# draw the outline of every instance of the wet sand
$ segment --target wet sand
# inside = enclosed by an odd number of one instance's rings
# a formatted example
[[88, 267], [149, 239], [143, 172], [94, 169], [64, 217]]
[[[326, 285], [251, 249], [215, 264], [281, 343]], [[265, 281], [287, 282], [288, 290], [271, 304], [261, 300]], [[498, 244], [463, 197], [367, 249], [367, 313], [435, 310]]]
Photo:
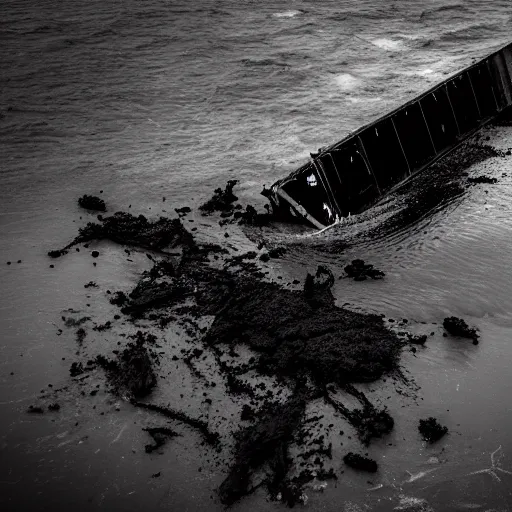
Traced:
[[[115, 291], [132, 292], [144, 271], [149, 277], [158, 255], [104, 241], [89, 241], [59, 258], [50, 260], [45, 252], [63, 246], [76, 235], [78, 219], [96, 220], [77, 208], [74, 212], [35, 208], [31, 211], [10, 212], [16, 223], [3, 222], [2, 249], [2, 280], [6, 285], [2, 299], [3, 357], [2, 403], [4, 422], [2, 428], [4, 467], [1, 479], [8, 508], [19, 511], [37, 496], [42, 508], [72, 506], [79, 510], [161, 508], [208, 510], [223, 508], [217, 491], [227, 476], [235, 443], [231, 432], [258, 422], [239, 419], [248, 392], [232, 394], [213, 377], [220, 361], [238, 366], [251, 365], [248, 339], [236, 340], [234, 354], [226, 343], [222, 354], [204, 348], [196, 334], [219, 332], [219, 311], [213, 308], [189, 321], [190, 309], [174, 312], [162, 331], [161, 318], [139, 317], [132, 323], [110, 299]], [[424, 347], [403, 346], [399, 374], [354, 385], [375, 407], [388, 409], [395, 422], [392, 432], [364, 447], [358, 438], [357, 428], [322, 396], [309, 395], [304, 417], [325, 416], [311, 427], [313, 441], [324, 435], [320, 448], [331, 452], [315, 454], [306, 469], [318, 471], [317, 455], [325, 472], [332, 470], [338, 478], [305, 482], [303, 491], [311, 510], [359, 510], [365, 504], [378, 511], [407, 505], [406, 498], [426, 499], [434, 510], [461, 510], [475, 504], [506, 511], [511, 503], [509, 474], [499, 470], [469, 475], [491, 466], [490, 454], [497, 449], [494, 467], [512, 471], [509, 431], [511, 420], [508, 404], [512, 383], [508, 375], [512, 321], [506, 299], [512, 284], [507, 262], [510, 184], [508, 174], [512, 158], [505, 153], [512, 144], [511, 127], [486, 128], [480, 141], [503, 152], [464, 170], [469, 176], [460, 176], [460, 191], [413, 223], [361, 243], [353, 240], [389, 219], [399, 199], [391, 199], [383, 214], [378, 209], [340, 234], [333, 230], [318, 238], [232, 224], [225, 228], [229, 236], [216, 239], [206, 226], [219, 220], [193, 211], [183, 224], [199, 226], [193, 237], [204, 245], [214, 243], [229, 250], [228, 256], [212, 251], [212, 265], [248, 251], [255, 251], [257, 265], [266, 280], [284, 285], [290, 298], [302, 293], [307, 273], [314, 274], [319, 264], [333, 271], [332, 296], [338, 306], [359, 314], [383, 314], [382, 327], [392, 333], [402, 331], [429, 335]], [[201, 420], [224, 439], [221, 453], [204, 441], [202, 433], [185, 421], [169, 420], [157, 411], [134, 407], [124, 386], [110, 387], [101, 367], [72, 378], [68, 373], [72, 362], [94, 360], [99, 353], [114, 361], [140, 329], [157, 337], [148, 344], [158, 383], [147, 390], [152, 402]], [[293, 389], [278, 382], [275, 373], [266, 376], [251, 369], [246, 385], [254, 391], [252, 408], [264, 402], [267, 389], [282, 389], [282, 404], [293, 396]], [[443, 318], [454, 315], [479, 328], [480, 345], [443, 336]], [[344, 278], [344, 267], [358, 256], [386, 273], [383, 279], [360, 282]], [[432, 446], [425, 444], [417, 430], [419, 419], [435, 415], [450, 433]], [[268, 499], [273, 491], [259, 485], [253, 495], [234, 504], [233, 509], [271, 510], [280, 505]], [[375, 475], [362, 474], [345, 467], [340, 459], [351, 450], [376, 460], [380, 468]], [[178, 436], [169, 436], [164, 445], [148, 455], [144, 447], [153, 440], [143, 428], [171, 426]], [[77, 325], [66, 327], [64, 318], [91, 318], [82, 324], [87, 333], [80, 345], [76, 338]], [[336, 396], [351, 409], [358, 406], [358, 393], [336, 390]], [[485, 175], [498, 178], [495, 184], [466, 184], [467, 178]], [[279, 244], [288, 251], [262, 262], [260, 256]], [[299, 461], [305, 446], [290, 446], [290, 456]], [[44, 415], [25, 412], [30, 405], [45, 407]], [[260, 484], [266, 471], [256, 468], [254, 486]], [[345, 246], [334, 253], [323, 249], [336, 246], [332, 239]], [[49, 404], [59, 402], [59, 411], [46, 411]], [[217, 307], [226, 305], [222, 294], [217, 297]], [[111, 328], [92, 329], [111, 321]], [[169, 256], [180, 261], [184, 253]], [[97, 286], [83, 287], [92, 280]]]

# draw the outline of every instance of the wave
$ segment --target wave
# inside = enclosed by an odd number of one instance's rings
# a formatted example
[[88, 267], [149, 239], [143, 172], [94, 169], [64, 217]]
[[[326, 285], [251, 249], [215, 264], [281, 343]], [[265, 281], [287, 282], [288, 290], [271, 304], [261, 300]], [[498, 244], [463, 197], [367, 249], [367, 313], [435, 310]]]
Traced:
[[299, 10], [288, 10], [290, 11], [285, 11], [273, 14], [273, 17], [280, 18], [292, 18], [299, 15], [307, 13], [305, 12], [307, 11]]
[[289, 63], [278, 61], [271, 59], [253, 59], [247, 58], [249, 59], [242, 59], [241, 63], [249, 67], [272, 66], [289, 67]]
[[351, 21], [356, 23], [362, 20], [374, 20], [395, 19], [400, 16], [400, 12], [393, 8], [385, 7], [375, 7], [376, 2], [366, 3], [365, 6], [363, 2], [359, 4], [357, 9], [349, 9], [331, 12], [325, 15], [325, 19], [331, 21]]
[[11, 29], [0, 29], [0, 40], [8, 41], [9, 40], [16, 39], [20, 37], [20, 34], [25, 35], [17, 30]]
[[118, 32], [112, 28], [110, 27], [105, 27], [94, 32], [89, 36], [91, 39], [98, 38], [116, 36], [118, 36]]
[[445, 13], [450, 11], [463, 12], [470, 12], [467, 6], [461, 3], [457, 3], [455, 4], [449, 4], [427, 9], [421, 12], [420, 19], [422, 19], [441, 13]]
[[44, 34], [54, 32], [62, 32], [63, 28], [58, 25], [53, 25], [43, 24], [45, 25], [40, 25], [30, 30], [23, 32], [23, 35]]
[[152, 40], [141, 43], [135, 46], [135, 50], [142, 50], [149, 49], [153, 50], [158, 49], [169, 47], [171, 43], [176, 42], [179, 38], [173, 35], [168, 36], [156, 36], [152, 38]]
[[[156, 9], [152, 10], [149, 10], [136, 12], [134, 13], [134, 17], [141, 19], [161, 19], [166, 15], [166, 11], [163, 9]], [[190, 11], [186, 11], [184, 12], [190, 13]]]
[[[14, 105], [9, 105], [5, 110], [5, 112], [15, 113], [34, 114], [51, 114], [54, 110], [50, 107], [44, 107], [40, 106], [39, 108], [18, 106]], [[35, 72], [30, 74], [36, 76], [37, 73]]]
[[403, 69], [399, 73], [399, 75], [410, 76], [418, 76], [434, 80], [441, 80], [446, 74], [457, 68], [459, 56], [432, 56], [430, 59], [413, 65]]
[[[439, 40], [449, 42], [465, 40], [485, 39], [491, 37], [495, 38], [497, 33], [501, 33], [504, 23], [476, 23], [474, 24], [469, 24], [443, 33], [439, 36]], [[493, 44], [496, 45], [496, 39]]]
[[346, 91], [350, 91], [355, 89], [361, 85], [362, 81], [355, 76], [348, 73], [342, 73], [335, 76], [334, 79], [337, 85], [341, 90]]
[[364, 96], [366, 97], [360, 96], [362, 97], [354, 96], [349, 96], [347, 99], [348, 102], [354, 104], [365, 103], [363, 104], [383, 102], [381, 101], [383, 100], [381, 96]]
[[383, 38], [379, 38], [369, 41], [374, 45], [384, 50], [389, 51], [401, 51], [406, 50], [407, 46], [404, 41], [399, 39]]
[[229, 11], [217, 8], [211, 8], [209, 12], [210, 15], [227, 16], [232, 16], [234, 15], [230, 12]]

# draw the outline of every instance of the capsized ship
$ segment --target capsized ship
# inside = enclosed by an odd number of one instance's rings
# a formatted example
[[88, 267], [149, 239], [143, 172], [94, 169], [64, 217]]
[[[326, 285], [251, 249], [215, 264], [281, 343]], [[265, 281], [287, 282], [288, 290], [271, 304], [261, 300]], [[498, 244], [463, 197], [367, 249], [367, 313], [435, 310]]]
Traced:
[[312, 154], [312, 160], [285, 178], [275, 182], [267, 193], [275, 209], [285, 209], [303, 218], [320, 229], [338, 222], [349, 215], [359, 213], [377, 202], [385, 195], [450, 152], [476, 131], [512, 104], [512, 43], [477, 62], [388, 114], [352, 133], [341, 141]]

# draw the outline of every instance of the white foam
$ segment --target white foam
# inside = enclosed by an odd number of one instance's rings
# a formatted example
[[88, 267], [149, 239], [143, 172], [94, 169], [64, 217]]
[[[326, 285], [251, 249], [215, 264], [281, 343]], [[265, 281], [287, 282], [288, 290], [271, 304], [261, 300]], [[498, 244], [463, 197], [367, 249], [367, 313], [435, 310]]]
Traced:
[[405, 49], [405, 46], [403, 40], [398, 40], [383, 38], [379, 38], [371, 41], [371, 43], [380, 48], [389, 51], [401, 51]]
[[334, 79], [340, 89], [345, 91], [349, 91], [354, 89], [360, 85], [361, 81], [360, 79], [350, 74], [346, 73], [341, 73], [343, 74], [336, 75]]
[[401, 71], [401, 74], [408, 76], [417, 76], [433, 80], [441, 80], [443, 77], [442, 73], [430, 67], [427, 68]]
[[347, 98], [347, 102], [355, 104], [360, 103], [370, 103], [379, 102], [383, 99], [379, 96], [365, 97], [351, 96]]
[[394, 508], [394, 510], [402, 510], [406, 511], [411, 510], [418, 510], [418, 512], [434, 512], [432, 508], [427, 504], [426, 500], [414, 497], [404, 496], [406, 495], [399, 495], [400, 500], [399, 505]]
[[456, 68], [454, 65], [455, 59], [451, 58], [444, 58], [430, 63], [423, 67], [412, 69], [414, 70], [405, 70], [400, 73], [409, 76], [419, 76], [431, 79], [439, 80], [443, 78], [447, 71], [448, 70], [455, 70]]
[[291, 11], [287, 11], [276, 13], [272, 16], [279, 18], [291, 18], [296, 16], [302, 14], [302, 12], [298, 10], [289, 10]]
[[401, 33], [398, 35], [404, 39], [414, 41], [422, 39], [424, 37], [420, 34], [416, 33]]

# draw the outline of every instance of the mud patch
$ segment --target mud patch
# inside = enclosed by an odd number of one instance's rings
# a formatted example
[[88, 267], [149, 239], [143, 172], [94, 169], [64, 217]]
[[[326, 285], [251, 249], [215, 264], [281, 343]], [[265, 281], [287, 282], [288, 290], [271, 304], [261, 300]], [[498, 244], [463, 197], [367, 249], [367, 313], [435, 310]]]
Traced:
[[375, 269], [373, 265], [369, 264], [365, 264], [364, 260], [359, 259], [355, 259], [348, 265], [344, 269], [348, 277], [353, 279], [355, 281], [362, 281], [368, 278], [374, 279], [382, 279], [385, 275], [385, 273], [377, 269]]
[[203, 215], [210, 215], [216, 212], [219, 213], [222, 219], [218, 224], [223, 225], [233, 223], [237, 223], [242, 225], [265, 226], [269, 224], [273, 217], [267, 205], [267, 213], [259, 213], [253, 205], [247, 205], [244, 210], [242, 205], [237, 203], [238, 197], [233, 193], [233, 189], [239, 180], [229, 180], [226, 185], [225, 189], [217, 188], [211, 198], [199, 208]]
[[[152, 268], [143, 273], [131, 292], [109, 294], [110, 302], [118, 306], [134, 325], [142, 323], [156, 329], [166, 329], [172, 322], [180, 326], [194, 344], [172, 356], [172, 360], [187, 365], [196, 379], [207, 387], [224, 383], [226, 392], [240, 403], [240, 415], [246, 424], [236, 432], [229, 430], [235, 441], [234, 455], [227, 461], [228, 473], [219, 490], [221, 501], [228, 506], [263, 485], [273, 499], [279, 499], [291, 505], [300, 501], [304, 486], [314, 480], [337, 478], [333, 468], [325, 469], [323, 461], [332, 458], [332, 446], [323, 434], [310, 439], [304, 433], [310, 424], [305, 411], [316, 400], [337, 412], [354, 427], [363, 446], [390, 432], [395, 424], [387, 408], [377, 408], [353, 383], [375, 381], [384, 375], [398, 372], [400, 354], [405, 342], [389, 329], [381, 316], [355, 312], [336, 306], [331, 290], [335, 280], [329, 268], [322, 266], [307, 276], [302, 288], [288, 289], [263, 279], [256, 251], [250, 251], [240, 256], [231, 254], [227, 248], [197, 243], [178, 218], [153, 221], [120, 212], [84, 227], [70, 245], [105, 238], [121, 244], [158, 251], [157, 255], [151, 256]], [[161, 351], [157, 353], [155, 336], [139, 330], [113, 360], [99, 355], [86, 363], [74, 362], [69, 372], [75, 377], [101, 366], [114, 395], [126, 398], [133, 406], [186, 425], [201, 435], [203, 443], [220, 453], [231, 444], [212, 429], [207, 418], [191, 415], [168, 406], [152, 403], [147, 399], [157, 384], [157, 367]], [[194, 364], [208, 355], [215, 363], [215, 382], [203, 375]], [[230, 209], [232, 188], [222, 193], [206, 210]], [[360, 403], [358, 407], [348, 408], [337, 395], [338, 388]], [[293, 461], [297, 451], [303, 454], [309, 467], [299, 472]], [[165, 433], [155, 429], [155, 441], [148, 450], [153, 451], [165, 442]], [[108, 334], [113, 322], [108, 320], [93, 329]], [[236, 363], [241, 349], [250, 351], [251, 357]], [[201, 327], [201, 319], [212, 316], [210, 328]], [[166, 253], [169, 246], [178, 250], [179, 258]], [[279, 248], [271, 253], [273, 257], [282, 257], [283, 251]], [[376, 269], [363, 263], [366, 273]], [[212, 399], [206, 398], [203, 403], [212, 404]]]
[[407, 341], [412, 344], [424, 346], [429, 336], [425, 335], [414, 335], [410, 333], [407, 333]]
[[146, 348], [144, 339], [139, 338], [133, 343], [129, 343], [116, 360], [109, 360], [103, 356], [97, 356], [96, 363], [105, 370], [108, 380], [111, 385], [113, 393], [121, 396], [127, 393], [131, 396], [138, 398], [148, 395], [155, 386], [157, 382], [151, 359]]
[[146, 403], [135, 400], [130, 400], [133, 406], [155, 412], [170, 419], [178, 421], [187, 425], [194, 429], [198, 430], [202, 435], [206, 443], [217, 448], [219, 445], [220, 437], [218, 433], [212, 432], [209, 428], [207, 423], [199, 419], [193, 418], [186, 414], [180, 411], [177, 411], [169, 407], [155, 405], [155, 404]]
[[154, 443], [145, 445], [145, 453], [151, 453], [156, 450], [165, 445], [168, 439], [179, 436], [179, 434], [167, 427], [151, 427], [142, 429], [149, 434], [153, 439]]
[[394, 424], [394, 420], [386, 409], [377, 409], [367, 398], [365, 394], [359, 391], [353, 385], [345, 384], [343, 387], [344, 391], [350, 394], [361, 403], [361, 408], [350, 409], [334, 397], [332, 385], [325, 388], [325, 399], [327, 403], [333, 406], [333, 408], [343, 415], [356, 430], [359, 438], [363, 445], [368, 446], [373, 438], [380, 438], [392, 431]]
[[81, 327], [75, 332], [77, 342], [80, 344], [82, 344], [87, 334], [86, 330], [82, 327]]
[[94, 223], [90, 222], [79, 230], [78, 236], [70, 243], [61, 249], [49, 251], [48, 256], [57, 257], [63, 255], [73, 246], [95, 240], [108, 240], [121, 244], [162, 252], [178, 246], [191, 248], [195, 245], [192, 236], [183, 226], [181, 220], [161, 217], [155, 221], [150, 221], [141, 214], [137, 217], [125, 212], [117, 212], [111, 216], [101, 219], [100, 223]]
[[38, 406], [30, 405], [28, 409], [27, 410], [28, 413], [35, 414], [42, 414], [44, 413], [44, 409], [42, 407]]
[[344, 456], [343, 460], [345, 464], [354, 469], [373, 473], [377, 472], [378, 468], [378, 463], [374, 460], [352, 452], [350, 452]]
[[478, 344], [479, 335], [476, 329], [469, 326], [463, 319], [451, 316], [453, 317], [446, 317], [443, 322], [443, 326], [447, 332], [453, 336], [458, 337], [467, 338], [473, 340], [473, 344]]
[[82, 363], [80, 362], [73, 362], [70, 368], [70, 376], [72, 377], [76, 377], [84, 373], [84, 367]]
[[468, 178], [468, 182], [472, 184], [495, 184], [499, 181], [495, 178], [492, 178], [484, 175], [472, 178]]
[[357, 382], [369, 382], [377, 379], [385, 372], [395, 369], [402, 344], [394, 334], [387, 330], [380, 316], [357, 313], [335, 307], [330, 289], [326, 289], [323, 296], [308, 297], [303, 291], [284, 290], [277, 285], [247, 280], [237, 283], [226, 306], [217, 316], [204, 341], [210, 344], [226, 343], [231, 344], [243, 343], [261, 354], [257, 369], [263, 373], [299, 378], [305, 371], [309, 373], [317, 384]]
[[234, 460], [228, 475], [219, 488], [219, 495], [223, 504], [231, 505], [254, 490], [251, 486], [251, 475], [265, 464], [269, 464], [272, 473], [263, 482], [267, 487], [271, 495], [276, 497], [279, 492], [287, 492], [284, 483], [290, 464], [288, 449], [290, 442], [303, 416], [306, 400], [299, 394], [285, 404], [270, 408], [259, 415], [255, 424], [240, 431], [236, 434], [237, 442]]
[[419, 421], [418, 429], [424, 440], [429, 443], [433, 443], [439, 440], [448, 432], [448, 428], [446, 426], [442, 426], [435, 417], [430, 417], [427, 419], [423, 419]]
[[104, 201], [100, 198], [95, 196], [89, 195], [84, 195], [78, 199], [78, 203], [80, 207], [91, 210], [105, 212], [106, 210], [106, 205]]
[[203, 214], [208, 215], [217, 212], [227, 213], [232, 212], [234, 208], [234, 204], [238, 199], [238, 197], [234, 195], [233, 190], [234, 186], [238, 183], [238, 180], [229, 180], [224, 190], [220, 188], [215, 189], [214, 194], [209, 200], [199, 207], [200, 210]]

